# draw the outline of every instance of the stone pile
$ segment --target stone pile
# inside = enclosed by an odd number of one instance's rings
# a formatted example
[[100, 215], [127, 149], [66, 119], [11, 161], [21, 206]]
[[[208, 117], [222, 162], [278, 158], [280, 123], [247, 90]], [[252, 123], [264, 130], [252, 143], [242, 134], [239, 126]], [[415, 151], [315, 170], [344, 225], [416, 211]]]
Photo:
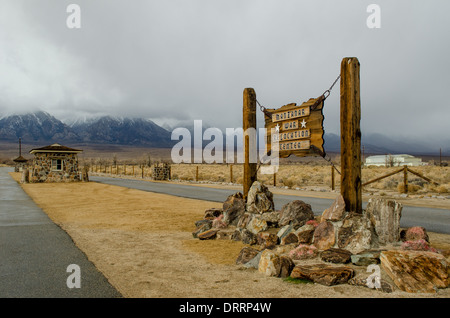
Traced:
[[157, 163], [153, 166], [152, 175], [153, 179], [156, 180], [169, 180], [170, 178], [171, 171], [171, 167], [169, 163], [162, 163], [161, 165], [158, 163]]
[[248, 246], [244, 247], [237, 257], [236, 264], [249, 268], [257, 269], [260, 273], [269, 276], [297, 279], [305, 279], [328, 286], [345, 283], [358, 286], [364, 286], [386, 292], [391, 292], [395, 288], [408, 292], [434, 292], [439, 288], [447, 288], [450, 282], [446, 258], [429, 245], [429, 238], [423, 226], [400, 229], [402, 205], [394, 200], [370, 199], [364, 213], [355, 213], [346, 211], [343, 196], [338, 196], [331, 206], [319, 216], [315, 216], [309, 204], [299, 200], [295, 200], [283, 206], [279, 211], [275, 211], [272, 193], [262, 184], [257, 181], [251, 187], [246, 201], [240, 192], [230, 195], [224, 203], [222, 209], [210, 209], [205, 211], [204, 219], [197, 221], [193, 237], [201, 240], [212, 239], [227, 239], [241, 241]]

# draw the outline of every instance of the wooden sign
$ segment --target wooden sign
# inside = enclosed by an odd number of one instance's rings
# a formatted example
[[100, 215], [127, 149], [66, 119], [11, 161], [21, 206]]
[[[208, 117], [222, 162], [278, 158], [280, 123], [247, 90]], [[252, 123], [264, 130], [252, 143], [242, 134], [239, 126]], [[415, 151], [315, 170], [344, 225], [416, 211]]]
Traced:
[[[319, 155], [317, 151], [311, 147], [313, 146], [323, 153], [325, 153], [323, 147], [323, 121], [324, 117], [322, 113], [324, 97], [322, 96], [318, 98], [312, 98], [300, 105], [293, 103], [283, 106], [278, 109], [265, 109], [265, 126], [267, 133], [267, 138], [266, 142], [267, 152], [271, 149], [272, 142], [279, 141], [279, 157], [282, 158], [288, 157], [293, 154], [300, 157], [307, 156], [312, 156]], [[272, 127], [278, 130], [278, 134], [272, 135], [271, 131]]]

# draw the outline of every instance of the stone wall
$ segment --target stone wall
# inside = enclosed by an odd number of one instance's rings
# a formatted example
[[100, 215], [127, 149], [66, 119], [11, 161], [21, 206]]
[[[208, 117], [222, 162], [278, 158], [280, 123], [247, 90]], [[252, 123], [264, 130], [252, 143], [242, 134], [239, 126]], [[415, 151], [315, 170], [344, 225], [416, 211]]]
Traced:
[[[30, 182], [66, 182], [81, 181], [78, 163], [78, 159], [77, 154], [73, 153], [36, 153], [33, 161]], [[62, 170], [58, 171], [52, 170], [52, 159], [61, 159], [63, 163], [62, 166]]]
[[19, 162], [15, 164], [15, 166], [14, 171], [17, 172], [21, 172], [25, 169], [27, 168], [27, 163], [25, 162]]
[[166, 163], [164, 163], [161, 165], [159, 165], [158, 163], [154, 165], [152, 175], [154, 180], [169, 180], [170, 178], [170, 168], [171, 170], [170, 164]]

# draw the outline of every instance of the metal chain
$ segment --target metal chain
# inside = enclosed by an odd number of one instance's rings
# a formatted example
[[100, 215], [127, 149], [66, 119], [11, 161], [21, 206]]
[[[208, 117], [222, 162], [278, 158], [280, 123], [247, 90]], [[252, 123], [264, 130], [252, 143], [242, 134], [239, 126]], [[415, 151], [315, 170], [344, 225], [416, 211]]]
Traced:
[[257, 103], [261, 111], [261, 112], [265, 113], [266, 109], [266, 107], [262, 106], [256, 98], [256, 103]]
[[341, 174], [340, 172], [332, 161], [330, 156], [327, 154], [325, 154], [325, 156], [323, 158], [330, 163], [333, 168], [337, 171], [340, 176]]
[[[326, 90], [323, 94], [324, 98], [326, 99], [330, 94], [332, 89], [333, 89], [334, 85], [336, 84], [340, 77], [340, 74], [339, 74], [335, 81], [333, 83], [328, 90]], [[328, 95], [324, 95], [326, 94], [328, 93]]]

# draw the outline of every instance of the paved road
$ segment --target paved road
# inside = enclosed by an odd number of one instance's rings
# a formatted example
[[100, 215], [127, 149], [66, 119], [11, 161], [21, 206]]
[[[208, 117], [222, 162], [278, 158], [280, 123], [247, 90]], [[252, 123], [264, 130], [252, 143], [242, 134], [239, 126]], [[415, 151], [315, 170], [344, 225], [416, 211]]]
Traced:
[[[224, 202], [228, 195], [235, 193], [236, 190], [223, 189], [186, 185], [166, 183], [107, 177], [91, 176], [89, 180], [93, 181], [146, 191], [173, 195], [183, 197], [203, 200], [217, 202]], [[418, 207], [404, 205], [402, 212], [401, 227], [421, 226], [425, 227], [428, 231], [433, 232], [450, 234], [450, 209], [442, 209]], [[285, 204], [294, 200], [301, 200], [311, 205], [312, 208], [316, 215], [321, 214], [324, 210], [330, 206], [334, 200], [308, 197], [285, 195], [274, 195], [275, 208], [279, 209]], [[363, 202], [363, 208], [367, 205]]]
[[[10, 168], [0, 168], [0, 298], [104, 298], [121, 297], [120, 293], [112, 287], [106, 279], [87, 258], [85, 254], [77, 248], [68, 234], [50, 220], [46, 214], [41, 210], [9, 175]], [[67, 269], [70, 264], [78, 264], [80, 271], [80, 288], [68, 288], [67, 280], [74, 282], [78, 281], [74, 278], [75, 271]]]

